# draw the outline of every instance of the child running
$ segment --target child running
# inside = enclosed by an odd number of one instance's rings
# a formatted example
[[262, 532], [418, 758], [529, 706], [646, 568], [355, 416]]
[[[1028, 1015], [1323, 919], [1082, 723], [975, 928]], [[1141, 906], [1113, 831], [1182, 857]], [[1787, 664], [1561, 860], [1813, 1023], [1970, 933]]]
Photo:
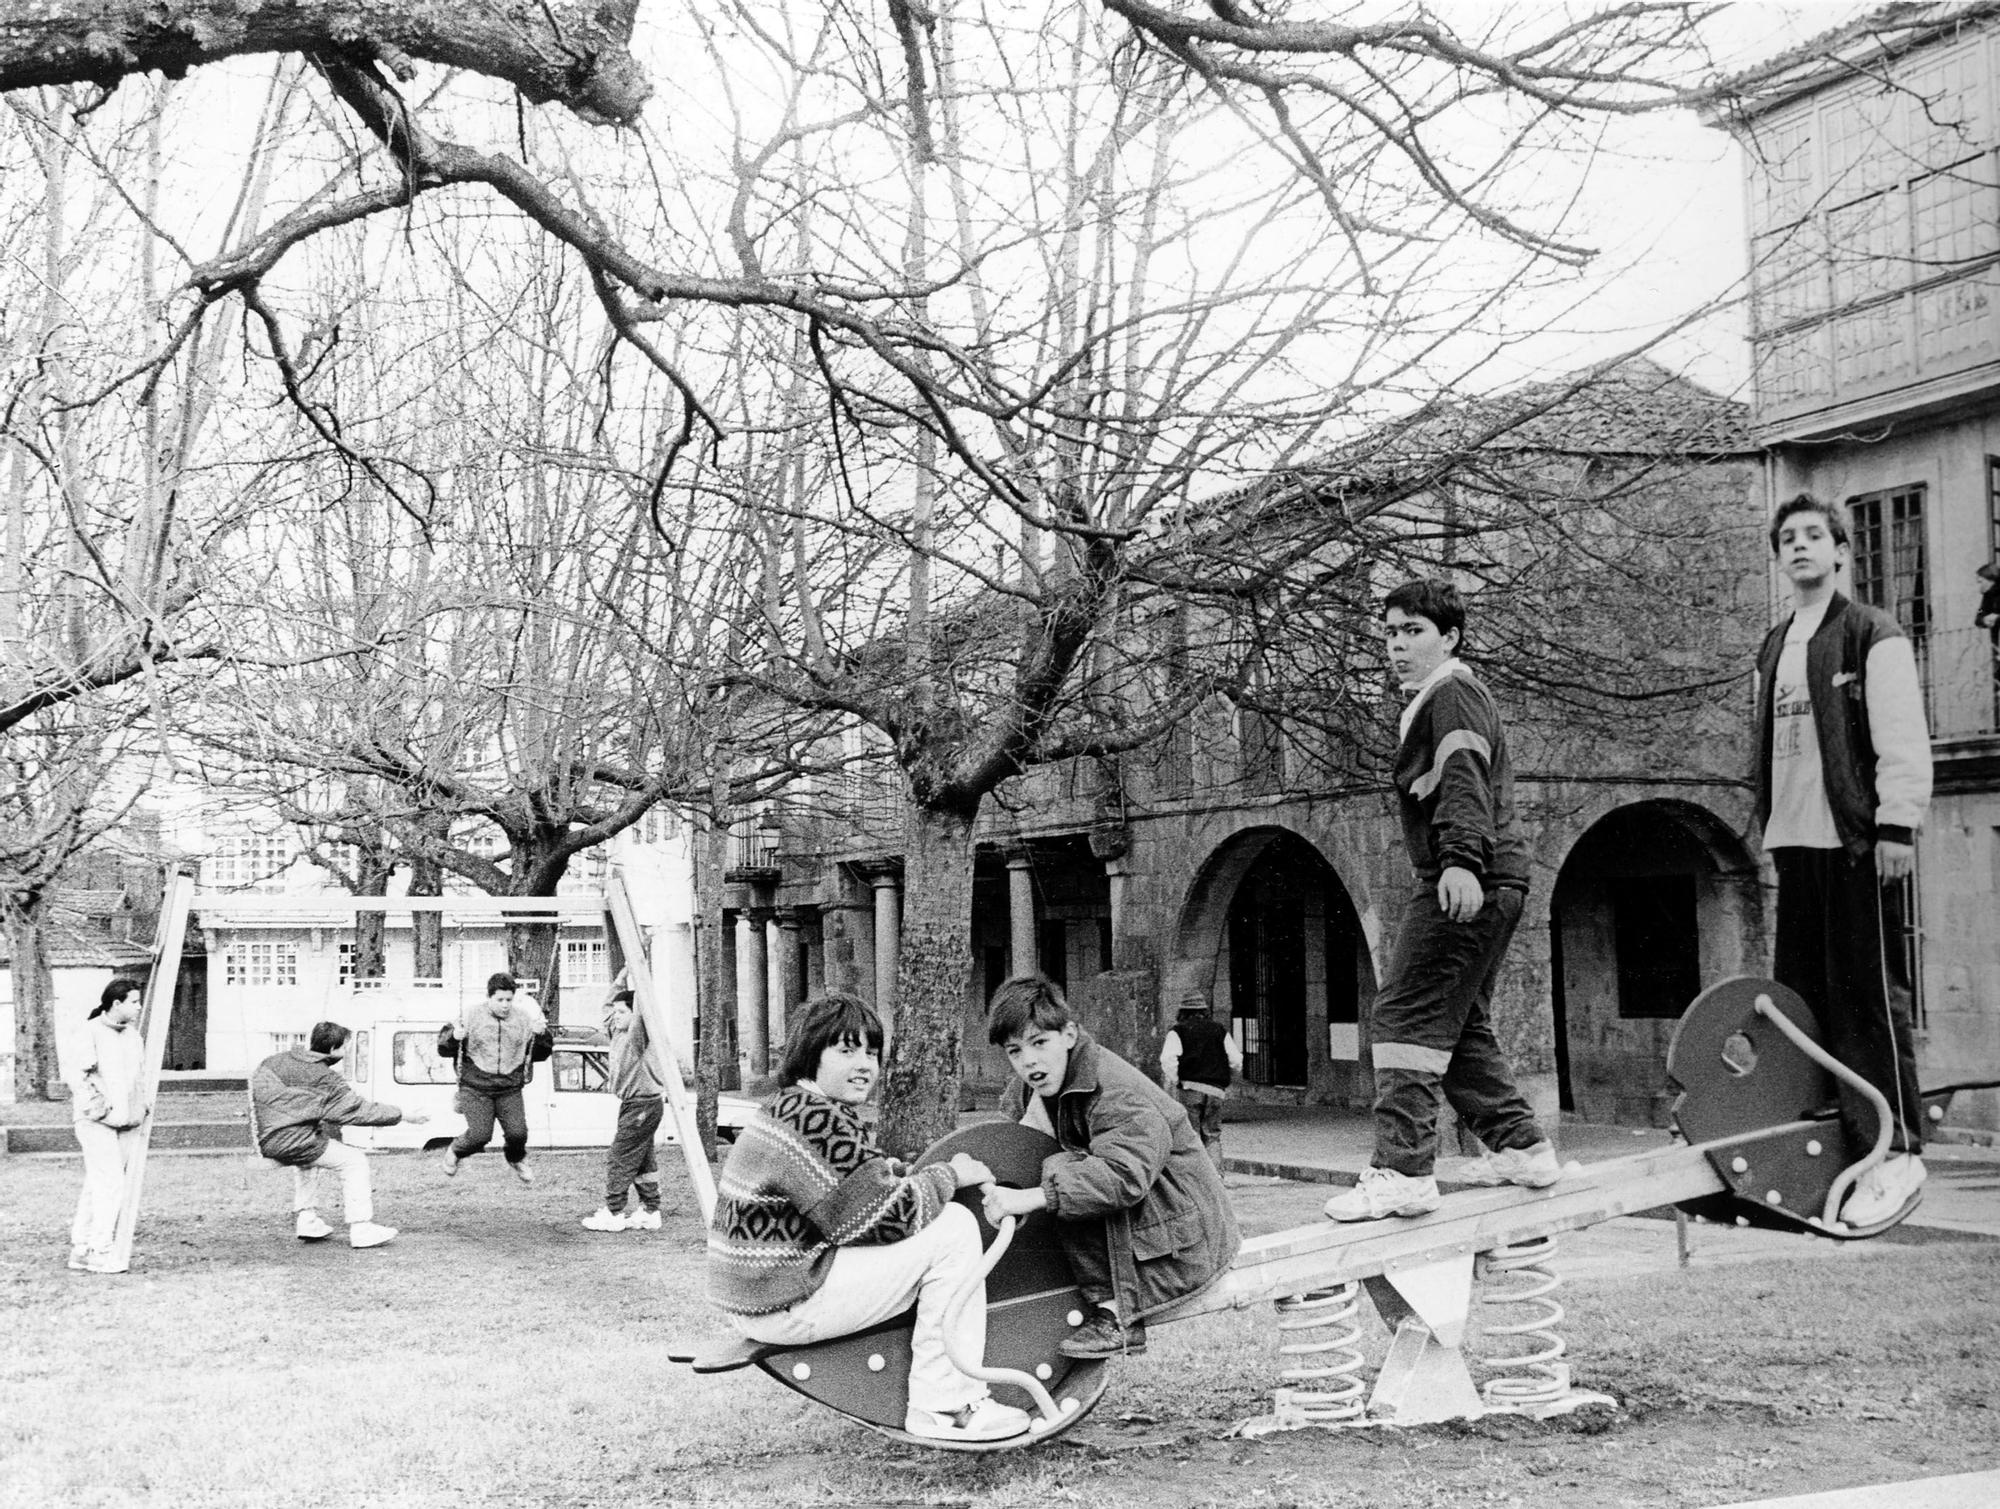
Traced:
[[1041, 1184], [1029, 1189], [989, 1188], [983, 1205], [989, 1223], [1047, 1208], [1053, 1214], [1073, 1276], [1094, 1313], [1058, 1345], [1066, 1357], [1099, 1358], [1145, 1351], [1145, 1316], [1207, 1287], [1229, 1269], [1241, 1239], [1221, 1177], [1181, 1105], [1133, 1066], [1100, 1045], [1074, 1020], [1059, 986], [1039, 975], [1026, 975], [1003, 982], [989, 1003], [988, 1040], [1003, 1049], [1020, 1082], [1010, 1087], [1002, 1108], [1017, 1120], [1055, 1136], [1063, 1150], [1044, 1161]]
[[[851, 1334], [916, 1306], [905, 1428], [912, 1435], [947, 1441], [996, 1441], [1027, 1432], [1029, 1415], [991, 1398], [985, 1384], [959, 1371], [945, 1350], [944, 1319], [953, 1297], [977, 1272], [982, 1250], [976, 1217], [952, 1198], [958, 1190], [994, 1181], [986, 1166], [965, 1154], [920, 1170], [883, 1155], [860, 1114], [879, 1077], [883, 1030], [877, 1015], [853, 995], [833, 991], [805, 1003], [785, 1046], [779, 1078], [784, 1087], [739, 1135], [722, 1169], [709, 1237], [708, 1291], [743, 1336], [769, 1345], [801, 1345]], [[953, 1325], [953, 1350], [966, 1359], [984, 1358], [986, 1311], [983, 1281], [978, 1292], [959, 1309]]]

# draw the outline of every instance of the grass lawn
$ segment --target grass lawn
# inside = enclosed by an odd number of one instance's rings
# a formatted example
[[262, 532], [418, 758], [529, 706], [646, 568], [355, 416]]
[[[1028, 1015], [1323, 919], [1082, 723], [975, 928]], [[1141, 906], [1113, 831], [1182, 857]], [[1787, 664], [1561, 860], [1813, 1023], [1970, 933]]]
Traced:
[[[1695, 1505], [1993, 1466], [2000, 1427], [1993, 1405], [2000, 1352], [2000, 1245], [1876, 1243], [1856, 1253], [1591, 1279], [1565, 1286], [1566, 1333], [1580, 1384], [1615, 1394], [1627, 1407], [1543, 1424], [1508, 1418], [1424, 1429], [1295, 1433], [1247, 1443], [1224, 1436], [1229, 1423], [1263, 1411], [1277, 1371], [1268, 1309], [1158, 1329], [1090, 1421], [1052, 1447], [977, 1458], [902, 1448], [811, 1406], [754, 1371], [700, 1379], [663, 1360], [665, 1341], [715, 1329], [701, 1295], [702, 1243], [678, 1170], [668, 1169], [671, 1214], [662, 1232], [596, 1235], [575, 1224], [598, 1203], [599, 1154], [543, 1154], [532, 1189], [483, 1156], [448, 1183], [432, 1157], [376, 1156], [378, 1218], [404, 1231], [391, 1247], [363, 1252], [291, 1238], [288, 1177], [226, 1157], [155, 1157], [132, 1272], [119, 1278], [69, 1273], [62, 1265], [81, 1163], [60, 1157], [0, 1159], [0, 1505], [45, 1506], [593, 1505], [644, 1504], [1337, 1506], [1516, 1505]], [[1250, 1231], [1310, 1220], [1325, 1189], [1271, 1184], [1235, 1191]]]

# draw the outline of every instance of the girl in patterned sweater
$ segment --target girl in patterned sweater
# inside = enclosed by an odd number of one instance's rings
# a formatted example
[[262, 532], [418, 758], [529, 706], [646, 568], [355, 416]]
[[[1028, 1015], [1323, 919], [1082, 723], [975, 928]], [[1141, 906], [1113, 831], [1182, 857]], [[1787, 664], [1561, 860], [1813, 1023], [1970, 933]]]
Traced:
[[[883, 1155], [859, 1113], [879, 1077], [883, 1030], [876, 1014], [852, 994], [830, 992], [805, 1004], [787, 1042], [780, 1071], [783, 1089], [740, 1134], [723, 1167], [709, 1238], [708, 1289], [740, 1334], [762, 1343], [795, 1346], [851, 1334], [916, 1306], [905, 1428], [911, 1434], [939, 1440], [1003, 1440], [1028, 1430], [1027, 1413], [992, 1400], [984, 1384], [957, 1370], [945, 1351], [944, 1312], [978, 1267], [982, 1250], [976, 1217], [951, 1197], [961, 1188], [992, 1185], [993, 1173], [967, 1154], [920, 1170]], [[955, 1318], [952, 1341], [959, 1356], [984, 1359], [986, 1309], [983, 1282]]]

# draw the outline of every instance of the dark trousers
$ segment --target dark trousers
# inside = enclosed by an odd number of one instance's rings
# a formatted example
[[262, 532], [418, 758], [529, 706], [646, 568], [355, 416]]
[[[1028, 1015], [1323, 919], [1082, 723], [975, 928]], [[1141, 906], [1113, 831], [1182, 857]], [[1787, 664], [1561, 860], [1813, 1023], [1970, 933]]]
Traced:
[[1531, 1147], [1543, 1139], [1492, 1029], [1489, 1008], [1500, 965], [1519, 921], [1525, 896], [1514, 888], [1490, 889], [1480, 913], [1466, 924], [1449, 920], [1439, 906], [1435, 882], [1421, 883], [1407, 904], [1392, 963], [1373, 1008], [1371, 1042], [1376, 1092], [1374, 1164], [1418, 1179], [1434, 1172], [1440, 1099], [1448, 1101], [1468, 1128], [1492, 1151]]
[[1092, 1305], [1115, 1305], [1124, 1321], [1136, 1320], [1137, 1290], [1136, 1264], [1131, 1251], [1129, 1213], [1120, 1211], [1110, 1219], [1056, 1220], [1055, 1225], [1064, 1255], [1083, 1299]]
[[[1813, 1007], [1827, 1051], [1882, 1092], [1895, 1122], [1890, 1143], [1896, 1151], [1921, 1151], [1921, 1104], [1916, 1069], [1901, 887], [1880, 885], [1872, 850], [1858, 856], [1836, 849], [1780, 848], [1771, 851], [1778, 876], [1778, 907], [1773, 975]], [[1872, 1147], [1877, 1131], [1876, 1112], [1863, 1094], [1843, 1084], [1838, 1089], [1842, 1123], [1860, 1152]]]
[[628, 1187], [636, 1185], [644, 1209], [654, 1212], [660, 1208], [658, 1167], [653, 1139], [663, 1118], [664, 1100], [659, 1095], [621, 1099], [616, 1129], [607, 1155], [605, 1208], [620, 1213], [626, 1206]]
[[484, 1149], [490, 1140], [496, 1119], [502, 1129], [505, 1161], [513, 1165], [525, 1160], [529, 1133], [522, 1091], [518, 1089], [490, 1095], [461, 1085], [457, 1097], [458, 1108], [467, 1123], [465, 1132], [451, 1144], [451, 1151], [461, 1159], [470, 1157]]
[[1206, 1151], [1218, 1169], [1222, 1169], [1222, 1098], [1182, 1086], [1176, 1088], [1176, 1098], [1185, 1110]]

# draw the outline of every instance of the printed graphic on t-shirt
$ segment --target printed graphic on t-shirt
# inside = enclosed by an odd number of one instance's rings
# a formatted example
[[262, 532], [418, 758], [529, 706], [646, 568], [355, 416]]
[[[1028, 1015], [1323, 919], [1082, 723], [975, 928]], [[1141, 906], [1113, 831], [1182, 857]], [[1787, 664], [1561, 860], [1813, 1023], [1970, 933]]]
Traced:
[[1772, 780], [1772, 810], [1766, 826], [1765, 847], [1838, 848], [1840, 843], [1825, 790], [1821, 753], [1807, 676], [1807, 642], [1815, 624], [1795, 627], [1783, 646], [1773, 677]]

